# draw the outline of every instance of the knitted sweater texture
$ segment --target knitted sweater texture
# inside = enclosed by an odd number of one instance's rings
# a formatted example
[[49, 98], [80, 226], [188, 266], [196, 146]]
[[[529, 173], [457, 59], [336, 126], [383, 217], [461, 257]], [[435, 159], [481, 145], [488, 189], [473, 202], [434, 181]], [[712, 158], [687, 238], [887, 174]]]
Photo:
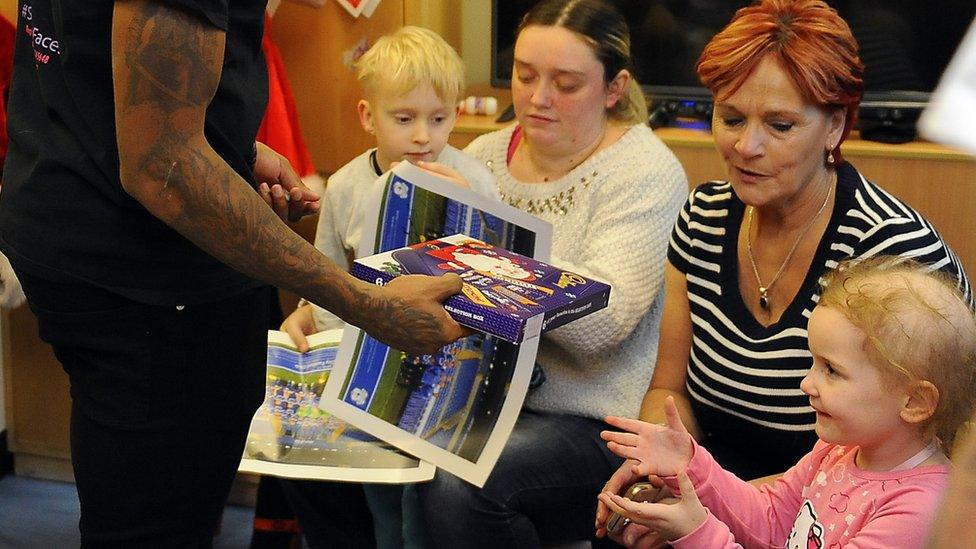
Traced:
[[645, 124], [633, 125], [616, 143], [596, 153], [559, 180], [542, 183], [524, 183], [514, 179], [507, 166], [507, 151], [515, 125], [477, 138], [464, 151], [485, 162], [494, 175], [504, 202], [553, 223], [554, 240], [551, 261], [554, 265], [612, 285], [609, 307], [543, 335], [537, 360], [546, 372], [546, 383], [530, 392], [526, 402], [530, 408], [602, 419], [606, 414], [636, 417], [655, 363], [663, 299], [663, 275], [670, 232], [688, 192], [687, 180], [679, 161]]

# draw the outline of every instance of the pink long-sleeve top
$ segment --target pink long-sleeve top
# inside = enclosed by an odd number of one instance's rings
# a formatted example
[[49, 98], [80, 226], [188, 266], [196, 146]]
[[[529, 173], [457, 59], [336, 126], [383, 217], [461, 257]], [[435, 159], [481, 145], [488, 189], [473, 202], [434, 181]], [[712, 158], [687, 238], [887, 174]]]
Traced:
[[[853, 549], [910, 549], [923, 547], [938, 504], [945, 489], [950, 468], [947, 464], [884, 472], [865, 471], [857, 467], [854, 460], [858, 448], [833, 445], [818, 441], [812, 451], [774, 483], [757, 489], [724, 470], [705, 449], [696, 444], [688, 473], [700, 500], [709, 512], [706, 520], [697, 530], [671, 543], [675, 549], [748, 547], [755, 548], [820, 549], [848, 548]], [[677, 478], [665, 479], [673, 492], [678, 493]]]

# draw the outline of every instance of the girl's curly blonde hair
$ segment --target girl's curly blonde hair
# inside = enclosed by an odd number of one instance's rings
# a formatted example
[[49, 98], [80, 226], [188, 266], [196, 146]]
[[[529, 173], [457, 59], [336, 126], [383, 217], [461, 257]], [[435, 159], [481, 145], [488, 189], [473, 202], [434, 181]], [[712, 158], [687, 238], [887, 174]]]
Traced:
[[956, 281], [944, 273], [905, 258], [886, 256], [844, 262], [821, 278], [822, 291], [818, 304], [838, 311], [866, 334], [866, 350], [874, 365], [880, 369], [887, 384], [892, 387], [921, 380], [929, 381], [937, 388], [939, 400], [936, 412], [922, 427], [925, 433], [938, 436], [946, 450], [950, 449], [956, 433], [971, 415], [976, 404], [976, 317], [960, 291]]

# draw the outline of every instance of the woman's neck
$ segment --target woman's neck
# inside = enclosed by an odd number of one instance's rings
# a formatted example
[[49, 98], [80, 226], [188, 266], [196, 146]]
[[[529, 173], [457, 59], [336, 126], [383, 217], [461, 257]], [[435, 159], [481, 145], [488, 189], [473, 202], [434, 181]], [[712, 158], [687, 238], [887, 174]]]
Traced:
[[836, 199], [833, 191], [837, 179], [835, 170], [826, 170], [815, 183], [807, 184], [802, 192], [788, 201], [781, 203], [771, 204], [756, 208], [754, 212], [757, 236], [762, 234], [765, 228], [780, 236], [785, 236], [794, 231], [803, 230], [807, 224], [825, 210], [830, 210], [830, 201]]
[[[558, 180], [566, 175], [593, 155], [606, 146], [612, 136], [616, 133], [608, 123], [604, 123], [598, 131], [594, 132], [586, 139], [582, 139], [578, 142], [569, 143], [564, 147], [549, 147], [533, 146], [530, 136], [524, 135], [516, 154], [522, 154], [527, 170], [527, 180], [538, 182], [546, 182]], [[620, 135], [615, 135], [614, 140]]]

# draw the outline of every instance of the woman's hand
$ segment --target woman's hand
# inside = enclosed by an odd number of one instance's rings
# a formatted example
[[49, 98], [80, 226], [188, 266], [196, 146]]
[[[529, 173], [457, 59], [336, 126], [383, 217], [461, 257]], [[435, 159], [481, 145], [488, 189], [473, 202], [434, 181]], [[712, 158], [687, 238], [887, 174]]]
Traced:
[[[604, 492], [598, 496], [601, 502], [613, 511], [628, 519], [631, 523], [628, 528], [632, 527], [636, 524], [647, 528], [649, 532], [656, 533], [662, 538], [671, 541], [689, 534], [699, 527], [707, 518], [707, 513], [697, 496], [694, 487], [685, 471], [677, 474], [682, 497], [675, 503], [649, 503], [634, 501], [618, 495]], [[645, 541], [643, 537], [624, 544], [628, 547], [635, 547], [634, 542]]]
[[259, 184], [258, 190], [261, 197], [283, 221], [290, 222], [299, 221], [302, 217], [318, 213], [320, 206], [318, 194], [307, 188], [286, 158], [262, 143], [256, 143], [257, 153], [254, 169], [254, 176]]
[[678, 413], [673, 397], [668, 396], [665, 403], [667, 426], [649, 423], [639, 420], [609, 416], [605, 419], [607, 423], [627, 432], [602, 431], [600, 437], [607, 441], [608, 449], [629, 461], [633, 475], [640, 477], [651, 475], [669, 476], [674, 475], [685, 469], [691, 460], [693, 451], [692, 438], [684, 426]]
[[317, 332], [313, 317], [313, 308], [311, 304], [307, 304], [299, 307], [288, 316], [282, 324], [280, 330], [287, 332], [301, 353], [308, 351], [309, 347], [306, 336]]

